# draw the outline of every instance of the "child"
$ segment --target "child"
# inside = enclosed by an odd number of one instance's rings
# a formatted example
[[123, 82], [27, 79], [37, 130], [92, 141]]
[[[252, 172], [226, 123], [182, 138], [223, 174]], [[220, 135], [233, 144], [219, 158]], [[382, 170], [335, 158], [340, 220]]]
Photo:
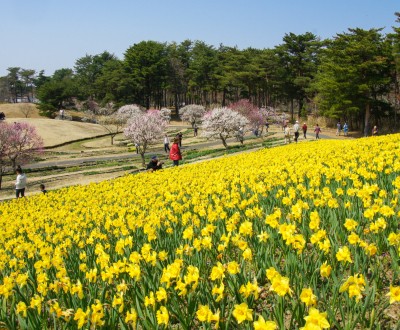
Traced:
[[44, 184], [40, 184], [40, 189], [43, 194], [46, 194], [47, 192], [46, 188], [45, 190], [45, 185]]

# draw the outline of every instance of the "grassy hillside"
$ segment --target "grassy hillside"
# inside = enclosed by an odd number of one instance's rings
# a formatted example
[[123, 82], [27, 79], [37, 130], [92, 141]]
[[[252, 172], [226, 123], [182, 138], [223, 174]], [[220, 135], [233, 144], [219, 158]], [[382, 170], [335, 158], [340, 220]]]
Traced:
[[[53, 146], [76, 140], [98, 136], [107, 133], [105, 129], [99, 125], [92, 124], [88, 123], [68, 121], [63, 121], [55, 119], [51, 119], [40, 116], [36, 106], [32, 104], [0, 104], [0, 112], [4, 112], [6, 116], [6, 122], [27, 122], [35, 126], [38, 132], [43, 139], [45, 146]], [[24, 112], [29, 111], [28, 118], [25, 118]], [[29, 110], [25, 107], [31, 108]]]

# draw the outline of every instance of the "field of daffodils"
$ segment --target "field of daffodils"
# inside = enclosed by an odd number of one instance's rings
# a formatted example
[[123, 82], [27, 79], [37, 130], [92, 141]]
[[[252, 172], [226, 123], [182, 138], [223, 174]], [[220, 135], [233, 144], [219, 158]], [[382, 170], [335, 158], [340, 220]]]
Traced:
[[87, 186], [77, 186], [0, 204], [0, 328], [15, 329], [307, 329], [394, 329], [400, 325], [400, 231], [399, 227], [400, 159], [400, 134], [348, 141], [336, 140], [293, 144], [150, 173], [143, 173]]

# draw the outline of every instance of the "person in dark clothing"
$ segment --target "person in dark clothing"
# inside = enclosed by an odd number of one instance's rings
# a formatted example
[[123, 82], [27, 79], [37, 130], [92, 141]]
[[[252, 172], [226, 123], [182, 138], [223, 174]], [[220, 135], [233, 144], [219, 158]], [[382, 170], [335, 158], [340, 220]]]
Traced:
[[44, 184], [40, 184], [40, 186], [39, 186], [42, 193], [45, 194], [47, 193], [47, 189], [46, 191], [45, 186]]
[[152, 156], [151, 160], [148, 164], [146, 169], [150, 171], [155, 171], [161, 169], [162, 169], [163, 162], [159, 161], [158, 157], [155, 155], [153, 156]]
[[182, 147], [182, 142], [183, 134], [180, 132], [179, 132], [176, 137], [179, 139], [179, 147]]
[[304, 139], [306, 139], [307, 130], [308, 128], [305, 122], [302, 127], [302, 128]]

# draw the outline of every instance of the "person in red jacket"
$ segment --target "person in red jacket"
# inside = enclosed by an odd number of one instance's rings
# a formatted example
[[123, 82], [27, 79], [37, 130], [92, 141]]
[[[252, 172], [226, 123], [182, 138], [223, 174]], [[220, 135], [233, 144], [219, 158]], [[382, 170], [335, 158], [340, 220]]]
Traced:
[[182, 160], [182, 157], [179, 145], [179, 139], [177, 136], [175, 139], [174, 137], [173, 143], [171, 147], [169, 157], [173, 162], [174, 166], [178, 166], [179, 164], [179, 160]]
[[304, 139], [306, 139], [307, 128], [308, 128], [305, 122], [302, 127], [302, 128]]

